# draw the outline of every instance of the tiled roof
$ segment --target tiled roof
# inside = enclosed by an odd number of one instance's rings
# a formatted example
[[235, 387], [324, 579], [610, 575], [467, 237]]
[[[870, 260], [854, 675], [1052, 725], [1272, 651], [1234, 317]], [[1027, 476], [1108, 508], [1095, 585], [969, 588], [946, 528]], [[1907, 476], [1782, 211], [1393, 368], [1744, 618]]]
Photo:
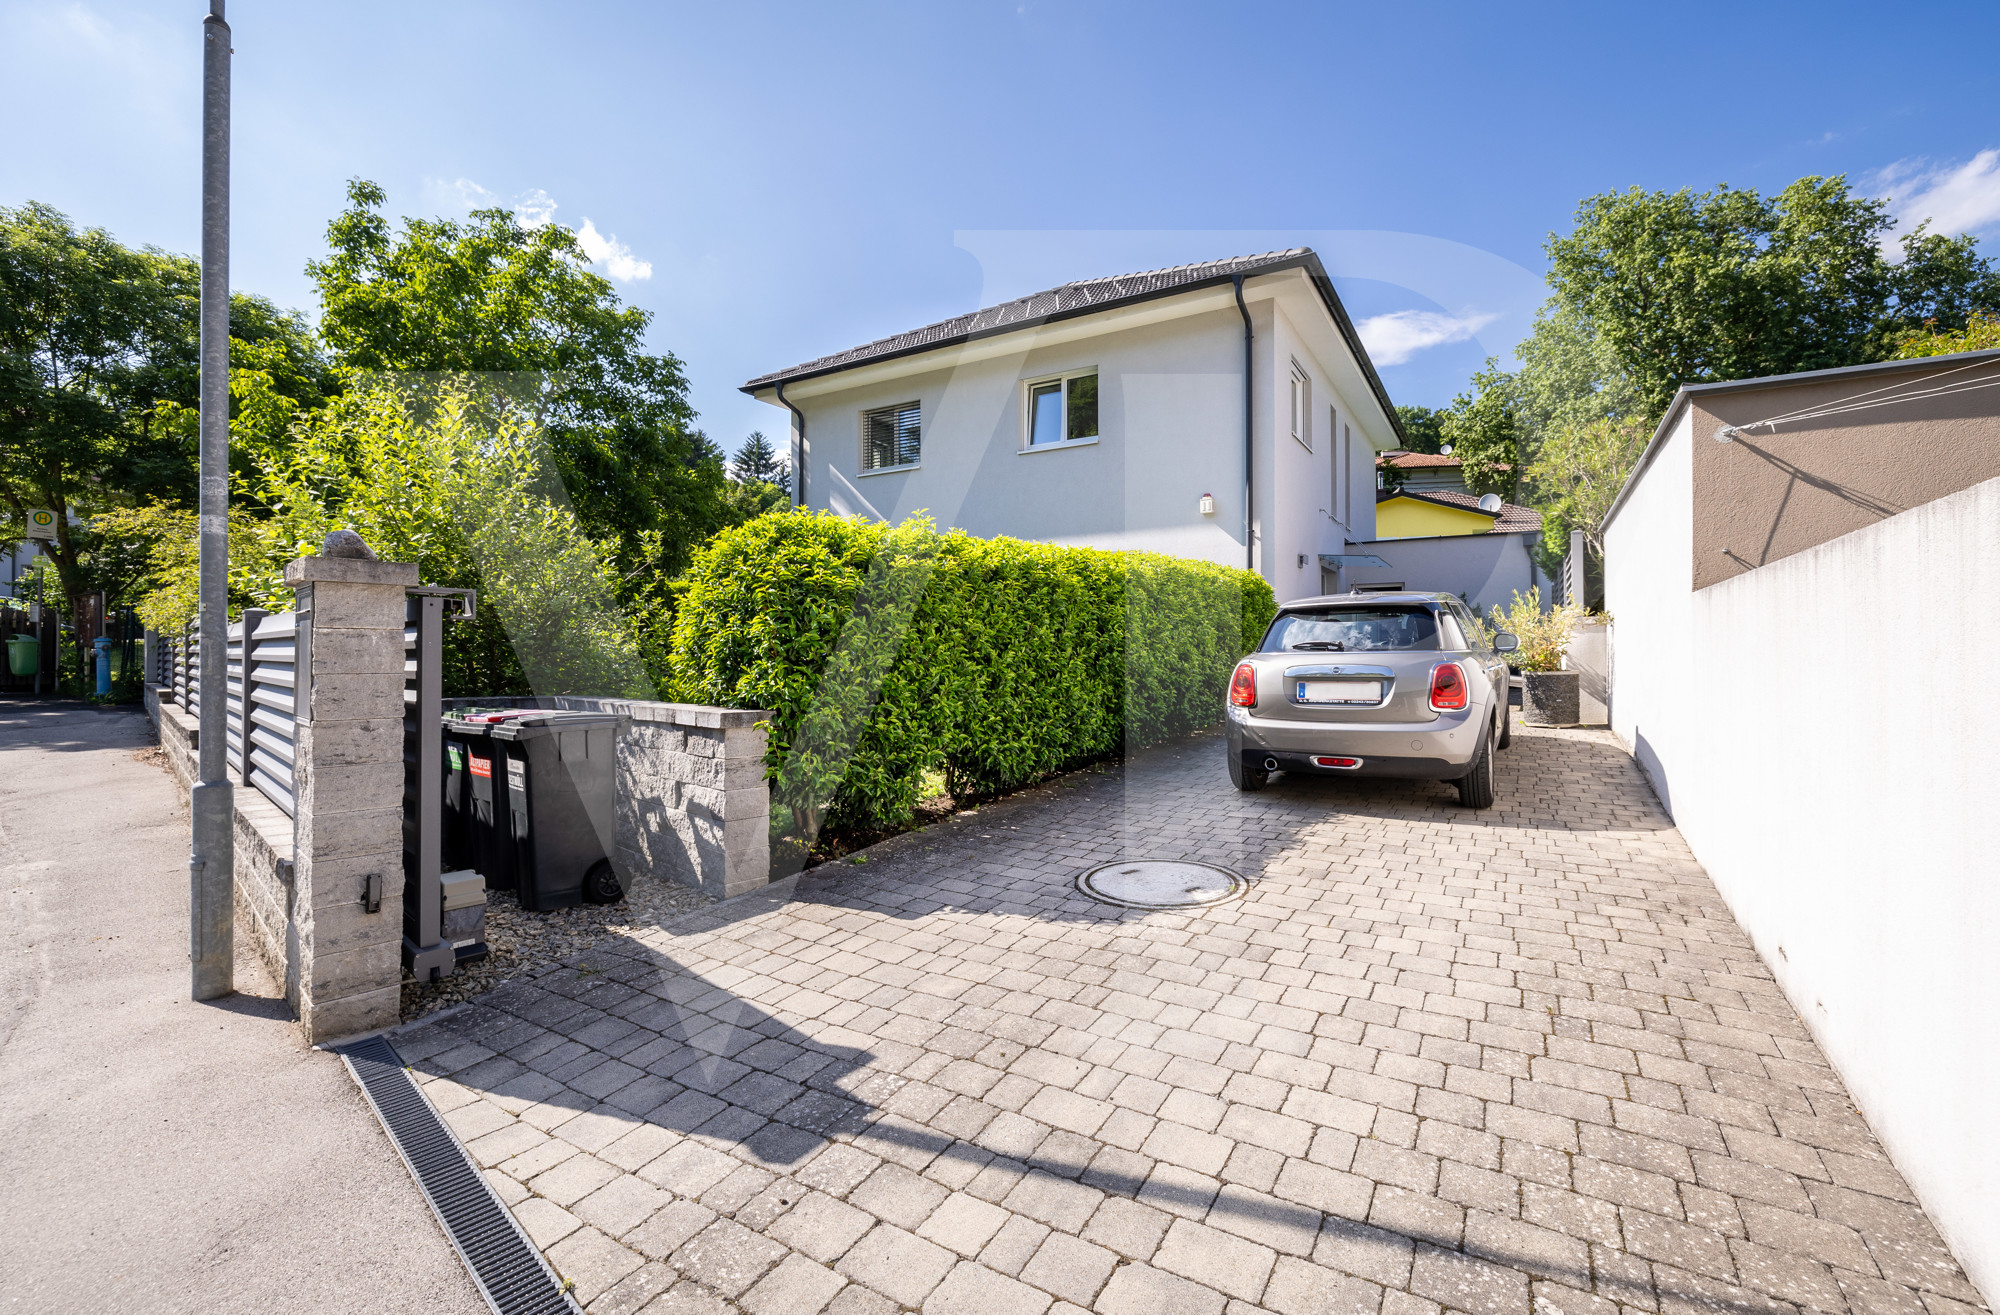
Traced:
[[1123, 305], [1245, 277], [1299, 268], [1306, 271], [1347, 343], [1397, 436], [1401, 437], [1400, 421], [1359, 337], [1317, 255], [1309, 247], [1292, 249], [1077, 281], [753, 378], [740, 387], [749, 394], [773, 385], [816, 376]]
[[[1451, 490], [1434, 489], [1418, 491], [1406, 488], [1398, 492], [1381, 492], [1377, 498], [1378, 503], [1399, 497], [1483, 515], [1493, 515], [1479, 507], [1479, 495]], [[1539, 531], [1542, 527], [1542, 517], [1532, 509], [1504, 502], [1490, 533], [1502, 533]]]
[[1410, 452], [1384, 453], [1380, 459], [1382, 464], [1404, 470], [1430, 468], [1460, 467], [1463, 463], [1456, 457], [1437, 454]]

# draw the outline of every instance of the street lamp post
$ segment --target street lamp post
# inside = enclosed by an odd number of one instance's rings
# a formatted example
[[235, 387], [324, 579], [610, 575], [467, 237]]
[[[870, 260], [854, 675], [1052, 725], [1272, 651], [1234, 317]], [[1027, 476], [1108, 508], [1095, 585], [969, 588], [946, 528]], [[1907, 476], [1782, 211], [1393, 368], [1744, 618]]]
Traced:
[[233, 792], [226, 771], [227, 657], [227, 509], [228, 483], [230, 30], [224, 18], [224, 0], [210, 0], [210, 13], [204, 20], [201, 285], [200, 290], [199, 650], [200, 690], [197, 784], [191, 789], [190, 938], [192, 997], [197, 1000], [215, 999], [233, 991], [234, 882], [233, 877]]

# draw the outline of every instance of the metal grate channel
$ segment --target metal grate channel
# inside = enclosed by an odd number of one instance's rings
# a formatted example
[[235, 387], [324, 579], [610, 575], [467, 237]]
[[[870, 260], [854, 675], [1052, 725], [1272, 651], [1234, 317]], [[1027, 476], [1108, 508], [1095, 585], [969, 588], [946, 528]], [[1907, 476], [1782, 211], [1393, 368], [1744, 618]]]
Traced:
[[378, 1036], [335, 1048], [345, 1061], [491, 1308], [499, 1315], [576, 1315], [579, 1308], [494, 1194], [459, 1143], [406, 1072], [396, 1051], [385, 1038]]

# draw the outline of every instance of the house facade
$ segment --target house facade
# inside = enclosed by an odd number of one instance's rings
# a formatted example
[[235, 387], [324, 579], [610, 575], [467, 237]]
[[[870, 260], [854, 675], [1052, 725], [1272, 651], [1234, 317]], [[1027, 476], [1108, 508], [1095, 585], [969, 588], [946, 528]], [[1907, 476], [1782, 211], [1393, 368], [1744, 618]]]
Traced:
[[1253, 569], [1270, 581], [1280, 601], [1337, 589], [1356, 544], [1375, 538], [1374, 458], [1401, 442], [1394, 409], [1317, 256], [1305, 248], [1070, 284], [754, 379], [743, 390], [790, 413], [795, 497], [807, 507], [894, 521], [919, 512], [976, 535], [1164, 553]]

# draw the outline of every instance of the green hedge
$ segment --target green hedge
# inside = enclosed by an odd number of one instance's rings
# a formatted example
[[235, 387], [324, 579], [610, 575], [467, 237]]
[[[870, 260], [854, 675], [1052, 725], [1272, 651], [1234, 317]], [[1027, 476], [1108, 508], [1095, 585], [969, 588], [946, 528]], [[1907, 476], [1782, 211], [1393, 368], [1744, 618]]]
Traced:
[[942, 770], [953, 793], [1007, 789], [1072, 764], [1181, 736], [1219, 721], [1232, 664], [1256, 643], [1276, 610], [1271, 587], [1252, 572], [1157, 554], [1062, 547], [936, 531], [924, 518], [893, 526], [788, 509], [721, 532], [698, 554], [681, 595], [673, 632], [674, 697], [690, 702], [774, 710], [770, 747], [774, 827], [796, 844], [811, 845], [822, 826], [886, 829], [911, 819], [925, 771]]

